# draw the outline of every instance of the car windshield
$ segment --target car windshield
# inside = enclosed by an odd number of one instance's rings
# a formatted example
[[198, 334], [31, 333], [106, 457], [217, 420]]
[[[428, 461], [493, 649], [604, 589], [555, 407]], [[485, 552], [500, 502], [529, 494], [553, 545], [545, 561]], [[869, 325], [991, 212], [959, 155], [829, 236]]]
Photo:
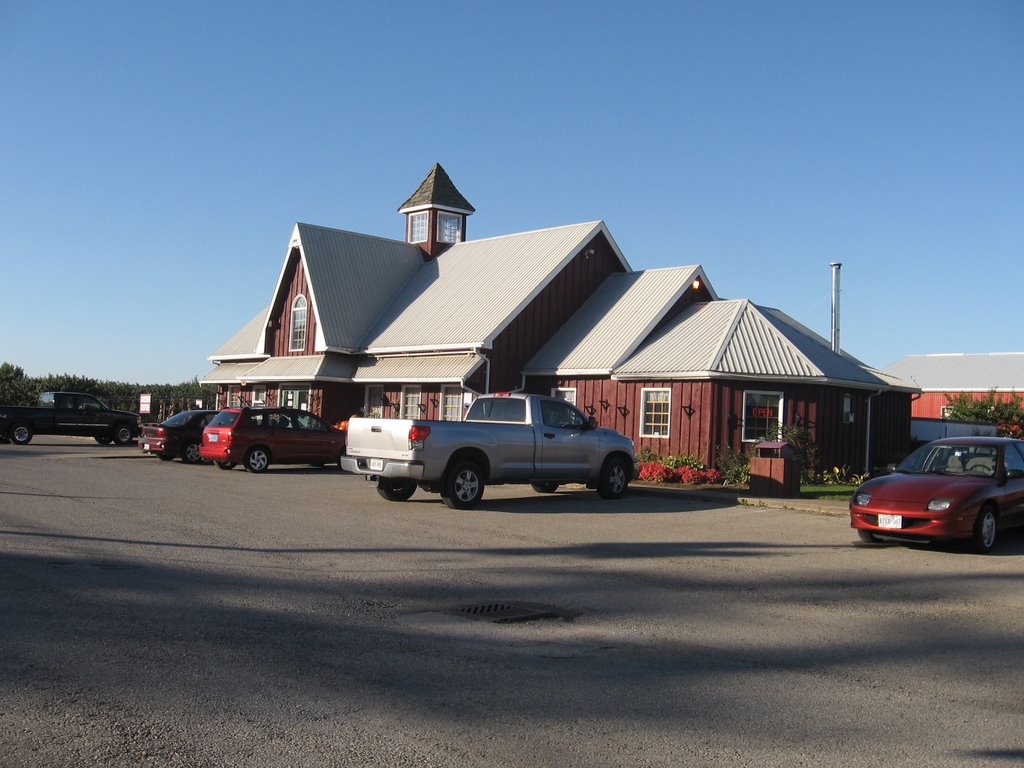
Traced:
[[172, 416], [166, 419], [162, 422], [162, 426], [182, 426], [187, 423], [192, 415], [192, 411], [183, 411]]
[[897, 467], [897, 471], [913, 473], [933, 473], [990, 477], [995, 476], [998, 450], [995, 446], [968, 444], [930, 444], [921, 447], [907, 458]]

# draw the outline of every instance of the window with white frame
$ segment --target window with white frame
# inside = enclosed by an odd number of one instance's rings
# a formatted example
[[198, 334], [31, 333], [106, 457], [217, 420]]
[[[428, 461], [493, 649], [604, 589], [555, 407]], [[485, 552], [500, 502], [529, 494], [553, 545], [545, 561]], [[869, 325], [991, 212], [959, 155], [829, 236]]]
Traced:
[[449, 243], [457, 243], [462, 241], [461, 224], [462, 217], [454, 214], [440, 212], [438, 215], [438, 242]]
[[641, 414], [640, 437], [668, 438], [670, 433], [669, 425], [670, 421], [671, 395], [671, 389], [641, 389]]
[[745, 391], [743, 401], [743, 430], [742, 441], [747, 442], [753, 442], [761, 440], [778, 441], [781, 436], [781, 428], [783, 413], [783, 393], [779, 392], [751, 391]]
[[409, 226], [408, 241], [411, 243], [416, 243], [425, 242], [428, 238], [429, 213], [427, 211], [410, 214], [408, 218], [408, 228]]
[[266, 406], [266, 385], [254, 385], [253, 390], [252, 401], [254, 406]]
[[575, 406], [576, 404], [576, 396], [577, 392], [576, 388], [564, 388], [560, 387], [551, 389], [551, 396], [569, 403]]
[[446, 386], [442, 388], [442, 412], [441, 416], [442, 420], [451, 421], [459, 421], [462, 419], [463, 391], [461, 387], [453, 386]]
[[292, 303], [291, 312], [290, 339], [289, 351], [305, 351], [306, 345], [307, 313], [307, 299], [303, 296], [299, 294]]
[[368, 417], [380, 418], [383, 414], [383, 406], [384, 390], [382, 385], [367, 385], [365, 389], [364, 409], [364, 414]]
[[228, 388], [227, 403], [227, 407], [241, 407], [241, 392], [239, 386], [231, 386]]
[[279, 406], [284, 407], [308, 410], [309, 406], [309, 387], [293, 386], [284, 386], [280, 388]]
[[413, 419], [421, 417], [421, 387], [417, 385], [402, 386], [401, 401], [401, 411], [399, 418]]

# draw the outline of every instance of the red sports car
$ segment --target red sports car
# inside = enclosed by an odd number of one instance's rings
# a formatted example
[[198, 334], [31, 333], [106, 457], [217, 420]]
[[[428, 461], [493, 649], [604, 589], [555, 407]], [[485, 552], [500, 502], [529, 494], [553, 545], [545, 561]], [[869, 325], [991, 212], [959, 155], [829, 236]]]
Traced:
[[850, 502], [851, 525], [865, 543], [886, 538], [918, 542], [966, 538], [976, 552], [987, 553], [995, 547], [998, 531], [1024, 524], [1024, 441], [1006, 438], [984, 437], [965, 437], [938, 440], [922, 446], [898, 465], [890, 467], [891, 473], [868, 481], [855, 490]]

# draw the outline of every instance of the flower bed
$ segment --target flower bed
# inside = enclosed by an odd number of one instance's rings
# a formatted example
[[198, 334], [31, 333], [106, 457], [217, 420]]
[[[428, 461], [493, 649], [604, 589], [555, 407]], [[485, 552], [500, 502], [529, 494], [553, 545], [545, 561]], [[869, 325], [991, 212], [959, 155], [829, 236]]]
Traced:
[[690, 466], [670, 467], [660, 462], [650, 461], [643, 461], [639, 463], [637, 480], [658, 483], [677, 483], [697, 485], [706, 485], [721, 484], [724, 480], [721, 473], [716, 469], [695, 468]]

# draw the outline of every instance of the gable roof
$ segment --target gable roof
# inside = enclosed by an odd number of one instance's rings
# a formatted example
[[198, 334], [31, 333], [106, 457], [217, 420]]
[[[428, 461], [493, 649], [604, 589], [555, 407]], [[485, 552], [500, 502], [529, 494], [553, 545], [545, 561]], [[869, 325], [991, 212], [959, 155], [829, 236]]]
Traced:
[[834, 352], [825, 339], [778, 310], [758, 306], [747, 300], [730, 300], [693, 304], [614, 371], [615, 378], [636, 379], [724, 378], [812, 382], [845, 385], [858, 388], [915, 390], [910, 384], [879, 374], [847, 354]]
[[677, 303], [694, 280], [699, 278], [714, 298], [714, 293], [700, 265], [614, 274], [609, 276], [584, 304], [552, 337], [524, 367], [526, 375], [607, 375], [632, 354]]
[[226, 361], [236, 359], [245, 359], [264, 358], [268, 356], [257, 351], [263, 349], [260, 344], [270, 306], [263, 309], [225, 342], [212, 354], [207, 358], [212, 361]]
[[[298, 247], [303, 262], [310, 294], [310, 304], [316, 320], [315, 350], [358, 351], [361, 341], [381, 311], [381, 307], [389, 305], [404, 285], [423, 265], [422, 253], [418, 247], [405, 242], [301, 223], [296, 223], [288, 250]], [[283, 287], [289, 261], [286, 256], [274, 293], [275, 298]]]
[[497, 336], [596, 235], [603, 234], [626, 271], [629, 267], [603, 222], [597, 221], [455, 244], [435, 259], [424, 263], [385, 310], [361, 346], [371, 354], [489, 348]]
[[883, 370], [887, 373], [912, 382], [925, 391], [1024, 391], [1024, 352], [1005, 353], [912, 355], [902, 358]]
[[405, 213], [419, 208], [438, 207], [449, 209], [468, 214], [475, 212], [474, 208], [459, 191], [443, 168], [439, 163], [435, 163], [431, 170], [415, 192], [398, 208], [399, 212]]

